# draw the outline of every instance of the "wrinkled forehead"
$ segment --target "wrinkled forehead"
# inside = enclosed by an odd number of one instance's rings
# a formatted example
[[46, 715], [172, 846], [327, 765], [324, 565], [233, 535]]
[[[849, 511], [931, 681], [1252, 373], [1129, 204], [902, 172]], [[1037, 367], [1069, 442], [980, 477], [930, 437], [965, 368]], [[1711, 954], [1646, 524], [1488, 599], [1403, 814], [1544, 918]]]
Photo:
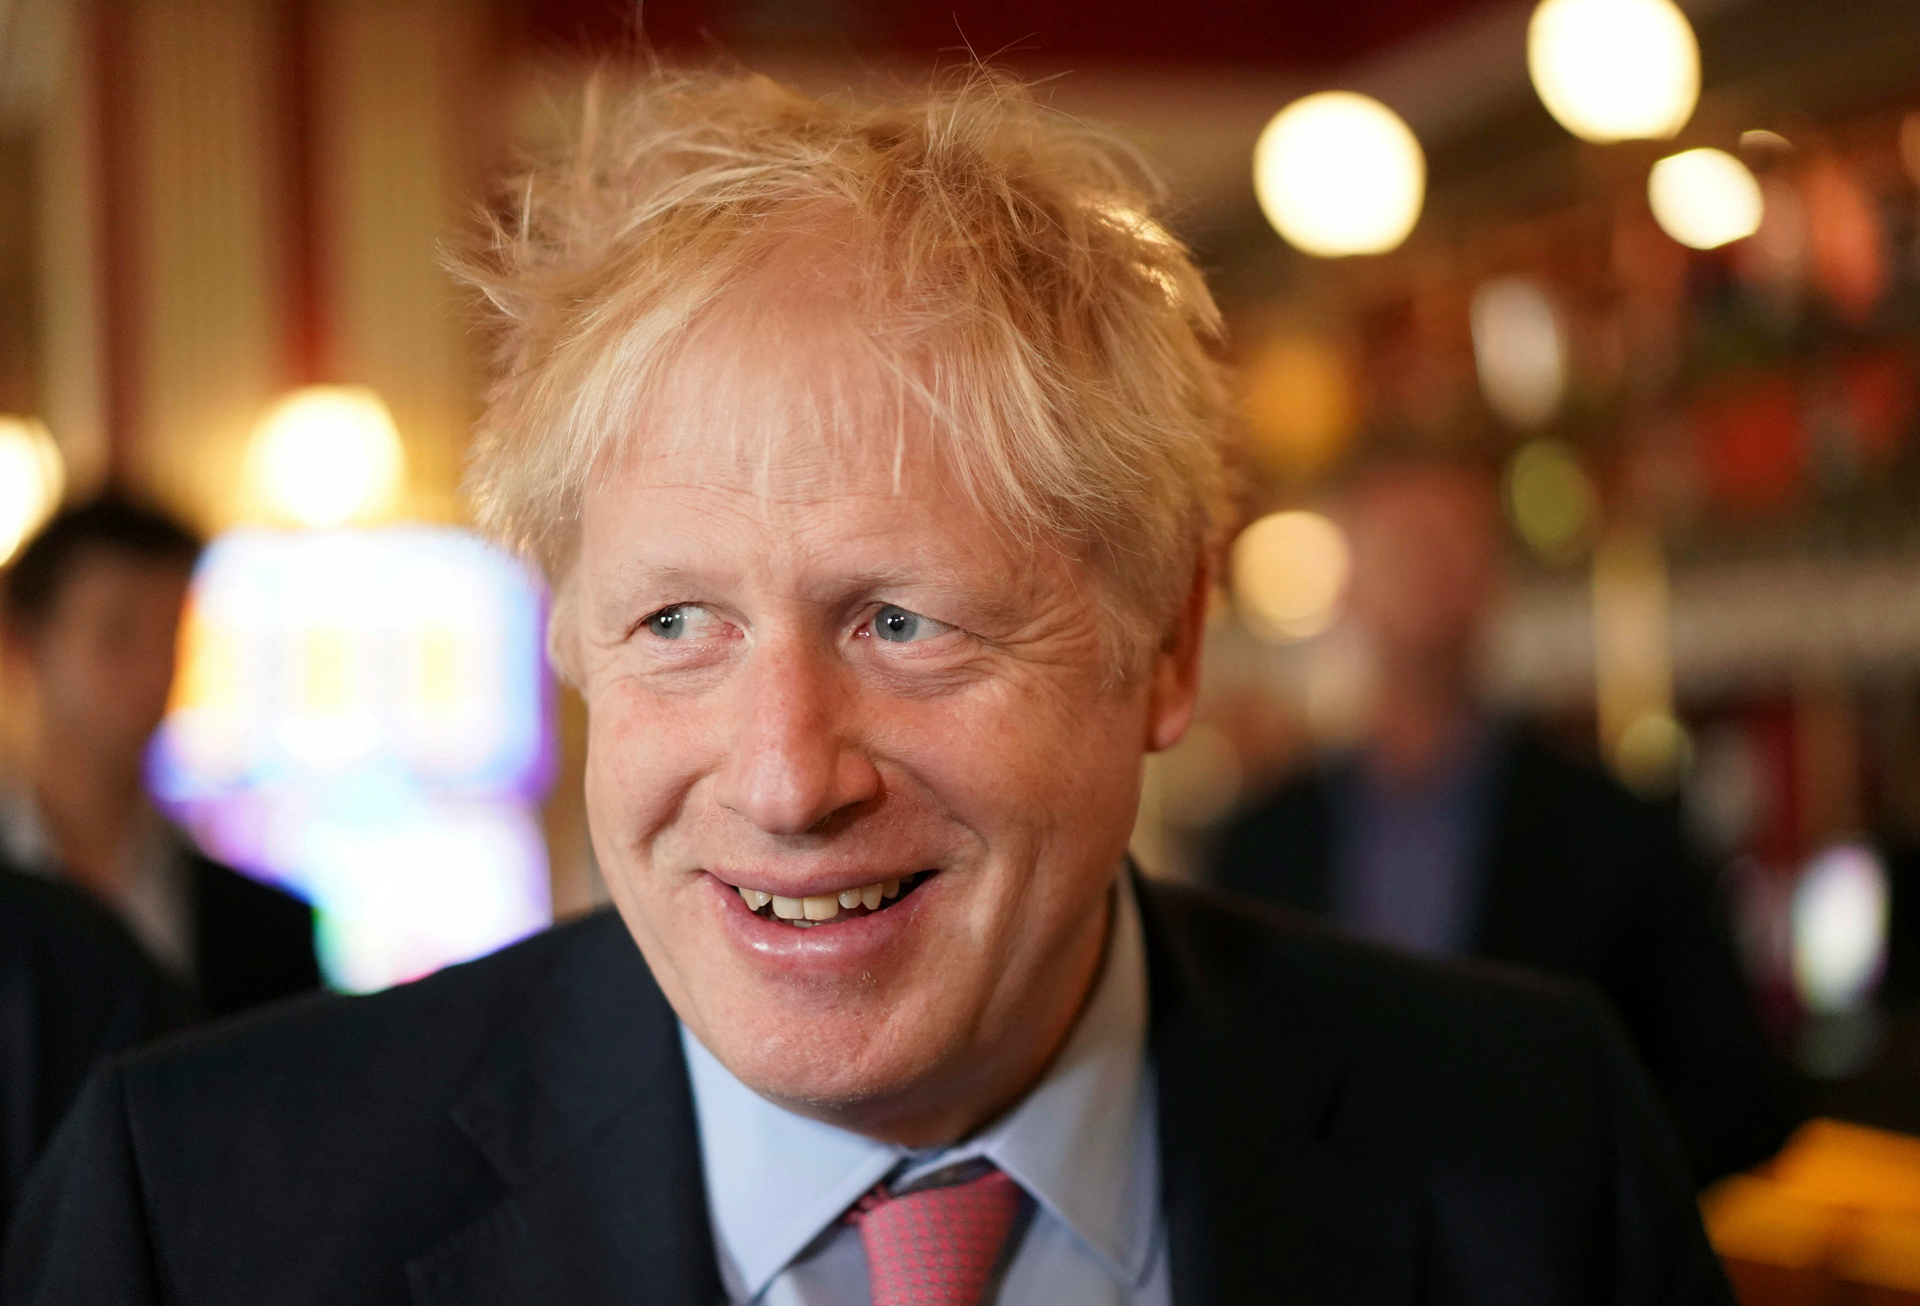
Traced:
[[928, 398], [929, 376], [945, 362], [937, 335], [917, 331], [909, 315], [881, 304], [866, 292], [851, 261], [822, 250], [789, 248], [704, 308], [656, 377], [607, 471], [615, 473], [642, 465], [709, 484], [746, 488], [770, 505], [885, 492], [917, 496], [954, 479], [950, 448]]

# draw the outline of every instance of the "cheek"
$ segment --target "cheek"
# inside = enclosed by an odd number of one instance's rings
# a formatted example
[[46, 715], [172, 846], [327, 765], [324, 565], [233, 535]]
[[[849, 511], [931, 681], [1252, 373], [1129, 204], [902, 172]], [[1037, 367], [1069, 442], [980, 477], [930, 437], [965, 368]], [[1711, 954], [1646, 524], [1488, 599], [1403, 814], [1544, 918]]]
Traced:
[[110, 695], [115, 682], [110, 676], [104, 674], [95, 650], [86, 640], [70, 639], [47, 640], [41, 649], [35, 668], [38, 691], [46, 705], [68, 710], [96, 708]]
[[998, 694], [926, 715], [892, 732], [898, 757], [918, 775], [960, 821], [997, 842], [1032, 840], [1031, 854], [1105, 860], [1116, 825], [1124, 839], [1137, 798], [1145, 708], [1140, 694], [1106, 695], [1090, 684], [1064, 692], [1050, 686], [1008, 687]]
[[680, 810], [685, 793], [702, 772], [700, 735], [685, 704], [664, 704], [623, 684], [589, 695], [585, 798], [594, 832], [611, 840], [622, 857], [631, 856]]

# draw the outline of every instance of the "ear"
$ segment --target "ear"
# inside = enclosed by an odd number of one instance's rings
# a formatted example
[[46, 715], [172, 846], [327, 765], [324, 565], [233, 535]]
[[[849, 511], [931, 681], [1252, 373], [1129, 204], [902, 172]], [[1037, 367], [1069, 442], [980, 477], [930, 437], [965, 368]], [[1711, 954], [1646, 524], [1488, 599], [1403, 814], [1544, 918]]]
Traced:
[[1192, 583], [1150, 673], [1146, 750], [1160, 752], [1178, 743], [1192, 723], [1197, 700], [1205, 629], [1212, 588], [1212, 561], [1204, 555], [1196, 565]]
[[578, 587], [578, 566], [572, 566], [563, 576], [559, 584], [553, 588], [546, 630], [546, 650], [549, 663], [557, 678], [564, 684], [576, 690], [581, 690], [579, 670]]

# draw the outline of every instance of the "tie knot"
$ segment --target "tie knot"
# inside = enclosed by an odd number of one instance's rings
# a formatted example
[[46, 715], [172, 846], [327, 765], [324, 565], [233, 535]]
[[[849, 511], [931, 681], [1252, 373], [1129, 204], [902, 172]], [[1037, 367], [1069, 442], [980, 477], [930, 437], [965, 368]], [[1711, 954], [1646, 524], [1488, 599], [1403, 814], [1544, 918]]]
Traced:
[[859, 1229], [867, 1255], [872, 1306], [979, 1306], [994, 1278], [1025, 1197], [1017, 1182], [989, 1163], [981, 1162], [931, 1176], [928, 1182], [895, 1195], [879, 1185], [855, 1203], [845, 1218]]

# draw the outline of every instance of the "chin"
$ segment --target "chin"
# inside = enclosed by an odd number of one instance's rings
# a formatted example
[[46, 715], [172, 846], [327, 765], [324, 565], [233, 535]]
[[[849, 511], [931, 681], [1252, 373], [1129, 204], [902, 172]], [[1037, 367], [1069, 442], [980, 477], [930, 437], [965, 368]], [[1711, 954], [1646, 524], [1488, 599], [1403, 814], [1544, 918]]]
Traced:
[[796, 1012], [791, 1020], [769, 1021], [759, 1027], [733, 1028], [701, 1040], [745, 1084], [763, 1096], [806, 1114], [829, 1118], [911, 1095], [916, 1087], [938, 1076], [944, 1061], [941, 1044], [951, 1045], [952, 1040], [929, 1039], [921, 1029], [910, 1040], [893, 1036], [893, 1031], [863, 1025], [858, 1016], [803, 1016]]

